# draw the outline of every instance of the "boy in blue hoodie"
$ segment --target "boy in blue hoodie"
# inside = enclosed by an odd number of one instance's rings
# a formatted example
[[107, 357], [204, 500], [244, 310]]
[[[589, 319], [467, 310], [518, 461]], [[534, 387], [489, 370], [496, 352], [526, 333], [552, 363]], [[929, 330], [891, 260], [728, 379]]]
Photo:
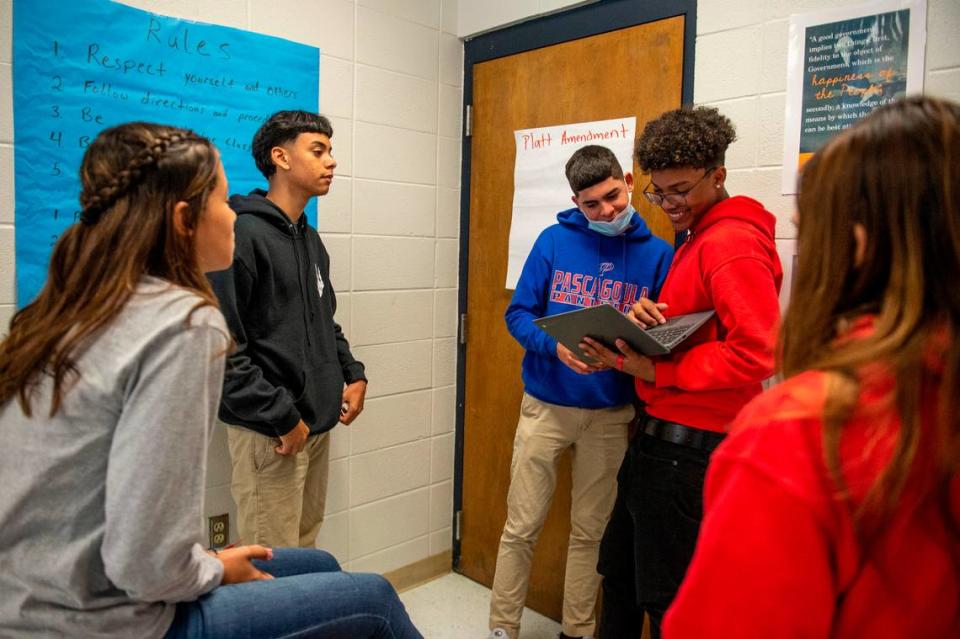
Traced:
[[501, 538], [491, 598], [490, 639], [516, 639], [527, 590], [533, 548], [550, 506], [556, 483], [556, 469], [563, 450], [572, 449], [572, 488], [571, 529], [566, 567], [561, 637], [588, 637], [594, 633], [596, 623], [594, 611], [600, 580], [596, 570], [599, 543], [616, 496], [616, 476], [627, 446], [627, 425], [633, 417], [633, 379], [623, 373], [583, 361], [533, 324], [534, 318], [607, 303], [625, 312], [641, 297], [656, 297], [672, 260], [672, 247], [652, 234], [630, 202], [633, 180], [609, 149], [591, 144], [573, 153], [565, 168], [575, 207], [558, 213], [558, 223], [542, 231], [527, 258], [505, 318], [509, 331], [526, 350], [521, 369], [525, 388], [515, 440], [507, 505], [507, 518]]

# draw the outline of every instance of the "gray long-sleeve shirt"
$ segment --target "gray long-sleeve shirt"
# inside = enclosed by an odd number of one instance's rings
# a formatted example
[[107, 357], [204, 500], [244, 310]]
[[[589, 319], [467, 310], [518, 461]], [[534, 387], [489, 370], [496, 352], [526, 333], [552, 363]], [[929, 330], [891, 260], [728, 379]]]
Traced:
[[192, 312], [201, 298], [154, 278], [144, 278], [133, 297], [112, 323], [75, 358], [80, 380], [66, 392], [58, 415], [49, 418], [51, 378], [45, 376], [32, 404], [33, 418], [27, 418], [15, 400], [0, 406], [0, 636], [162, 637], [173, 620], [176, 602], [192, 600], [218, 586], [222, 578], [222, 564], [203, 551], [202, 510], [207, 450], [220, 395], [228, 336], [221, 313], [208, 305]]

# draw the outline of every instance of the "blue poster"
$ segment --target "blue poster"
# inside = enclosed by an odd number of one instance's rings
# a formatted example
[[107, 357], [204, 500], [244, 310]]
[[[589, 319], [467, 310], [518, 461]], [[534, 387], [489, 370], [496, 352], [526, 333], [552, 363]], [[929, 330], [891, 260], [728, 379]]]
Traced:
[[[143, 120], [189, 128], [211, 139], [220, 150], [232, 193], [243, 193], [266, 184], [249, 153], [253, 133], [268, 116], [281, 109], [318, 110], [319, 52], [317, 48], [240, 30], [161, 16], [105, 0], [68, 3], [57, 0], [17, 0], [14, 4], [13, 78], [17, 300], [19, 308], [32, 301], [44, 283], [51, 250], [60, 233], [79, 218], [79, 188], [78, 169], [85, 149], [100, 130], [126, 121]], [[307, 207], [311, 223], [316, 226], [316, 206]]]

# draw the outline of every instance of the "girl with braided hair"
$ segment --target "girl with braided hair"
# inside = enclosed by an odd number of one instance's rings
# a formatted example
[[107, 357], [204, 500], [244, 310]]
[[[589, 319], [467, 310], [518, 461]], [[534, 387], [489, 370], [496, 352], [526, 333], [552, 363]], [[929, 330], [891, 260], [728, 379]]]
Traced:
[[227, 269], [233, 256], [235, 215], [227, 203], [227, 183], [217, 150], [209, 141], [187, 130], [147, 123], [131, 123], [104, 130], [87, 149], [80, 170], [82, 215], [55, 246], [46, 283], [36, 300], [17, 313], [0, 348], [0, 610], [0, 636], [169, 637], [419, 637], [391, 586], [377, 575], [346, 575], [330, 555], [314, 549], [272, 549], [253, 544], [214, 553], [201, 547], [207, 449], [219, 400], [225, 357], [233, 344], [204, 272]]

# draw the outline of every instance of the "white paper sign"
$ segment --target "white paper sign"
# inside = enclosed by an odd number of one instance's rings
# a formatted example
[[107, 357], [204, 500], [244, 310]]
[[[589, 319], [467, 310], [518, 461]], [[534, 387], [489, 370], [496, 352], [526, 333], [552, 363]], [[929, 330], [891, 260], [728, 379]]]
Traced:
[[579, 123], [515, 131], [516, 155], [512, 217], [509, 241], [508, 265], [505, 285], [507, 289], [514, 289], [518, 280], [524, 263], [536, 239], [543, 230], [556, 222], [556, 213], [571, 207], [571, 190], [565, 176], [565, 164], [577, 149], [592, 144], [605, 146], [613, 151], [625, 173], [632, 172], [632, 156], [637, 118], [631, 117], [595, 122]]

